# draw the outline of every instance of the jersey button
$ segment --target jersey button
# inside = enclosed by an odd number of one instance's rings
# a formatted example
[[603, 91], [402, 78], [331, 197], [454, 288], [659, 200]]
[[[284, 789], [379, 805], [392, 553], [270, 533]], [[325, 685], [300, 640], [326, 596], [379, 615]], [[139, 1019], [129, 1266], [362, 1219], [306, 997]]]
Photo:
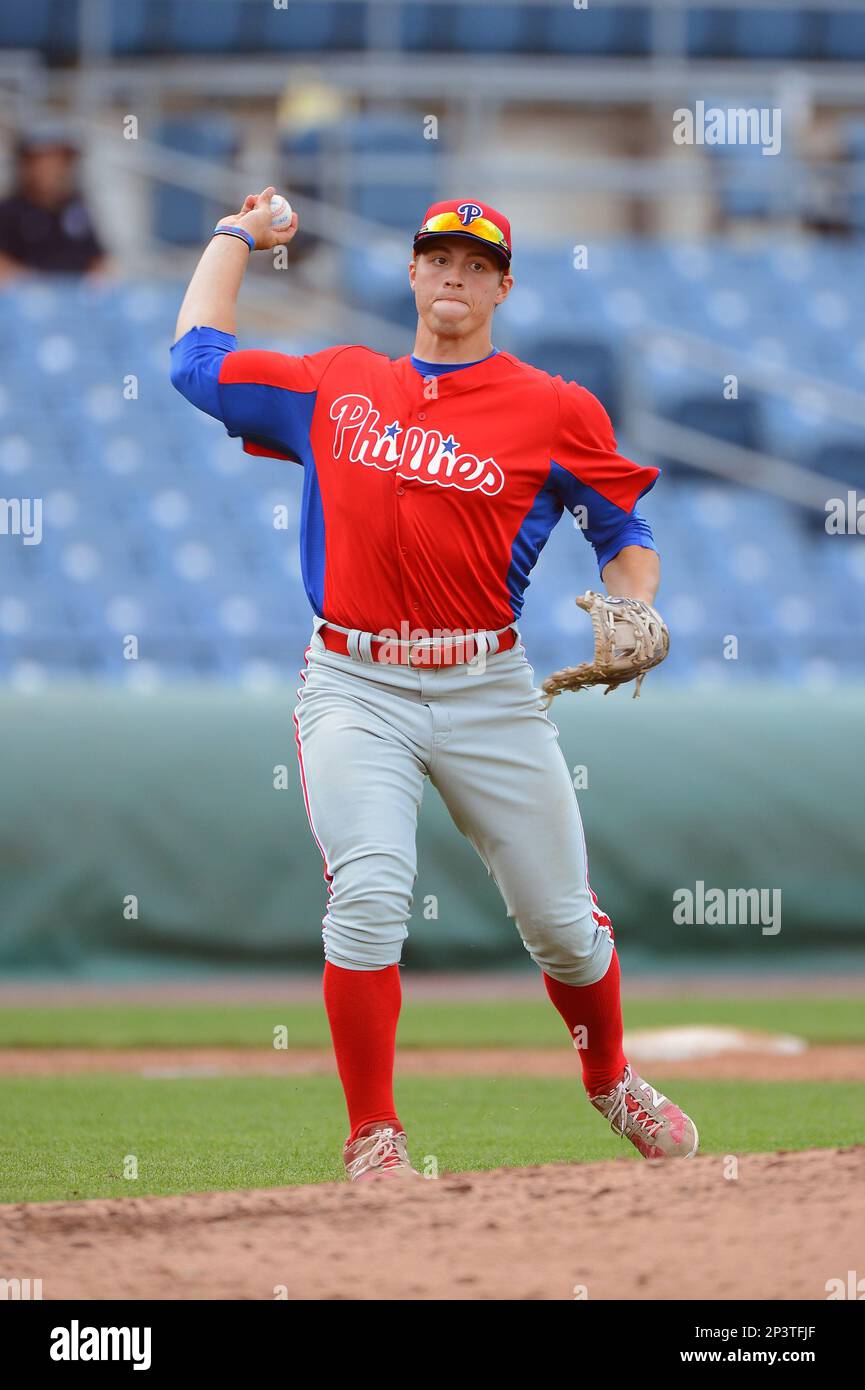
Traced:
[[418, 414], [417, 418], [422, 421], [426, 419], [426, 413], [421, 410]]
[[405, 489], [401, 486], [396, 489], [396, 495], [402, 497], [405, 493]]

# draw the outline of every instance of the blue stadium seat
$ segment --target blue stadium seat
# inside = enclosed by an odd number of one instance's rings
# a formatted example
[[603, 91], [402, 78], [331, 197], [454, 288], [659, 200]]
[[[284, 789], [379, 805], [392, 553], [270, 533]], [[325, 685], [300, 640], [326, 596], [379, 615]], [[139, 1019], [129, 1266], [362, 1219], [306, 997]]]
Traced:
[[865, 14], [850, 10], [831, 10], [823, 15], [824, 34], [822, 48], [822, 56], [828, 60], [839, 61], [865, 61]]
[[145, 0], [112, 0], [110, 15], [111, 21], [111, 51], [118, 56], [129, 56], [153, 51], [158, 45], [155, 38], [151, 36], [150, 21], [155, 15], [154, 7]]
[[[673, 423], [704, 433], [730, 444], [756, 451], [764, 449], [764, 438], [760, 403], [753, 399], [725, 400], [717, 395], [695, 395], [668, 406], [663, 412]], [[674, 474], [689, 475], [696, 471], [679, 460], [669, 459], [661, 465]]]
[[429, 153], [436, 143], [424, 139], [422, 121], [412, 112], [389, 112], [384, 114], [372, 113], [351, 117], [340, 123], [339, 138], [345, 148], [354, 153], [398, 154], [402, 153], [419, 154]]
[[[764, 127], [761, 116], [748, 120], [747, 141], [703, 146], [703, 152], [717, 181], [717, 197], [722, 214], [732, 218], [762, 219], [774, 215], [788, 215], [794, 210], [795, 184], [786, 171], [783, 146], [773, 154], [763, 154]], [[746, 102], [734, 96], [708, 96], [705, 102], [706, 111], [717, 108], [725, 112], [739, 109], [775, 112], [775, 104], [769, 97], [753, 96]], [[771, 148], [770, 141], [781, 136], [776, 117], [771, 116], [771, 123], [765, 127], [766, 148]]]
[[0, 11], [0, 47], [23, 48], [44, 47], [47, 41], [55, 0], [31, 0], [27, 5], [5, 6]]
[[731, 56], [733, 51], [733, 39], [732, 16], [729, 11], [703, 8], [703, 6], [689, 8], [686, 13], [686, 51], [689, 56], [700, 58], [724, 56]]
[[[221, 204], [193, 191], [158, 182], [154, 189], [152, 209], [154, 233], [159, 239], [182, 245], [202, 243], [223, 212]], [[169, 150], [199, 156], [223, 167], [233, 162], [238, 151], [238, 130], [233, 120], [215, 117], [192, 117], [165, 122], [158, 133], [158, 138]]]
[[817, 14], [803, 9], [747, 9], [733, 13], [733, 50], [736, 56], [752, 59], [815, 59], [820, 57], [820, 32]]
[[367, 306], [376, 312], [383, 313], [389, 321], [400, 327], [413, 332], [416, 328], [418, 319], [414, 296], [411, 292], [408, 282], [406, 272], [406, 283], [404, 289], [393, 293], [380, 300], [377, 305]]
[[459, 6], [454, 23], [454, 46], [465, 52], [515, 53], [524, 52], [529, 45], [532, 28], [531, 21], [532, 15], [531, 8], [518, 4], [508, 5], [499, 5], [493, 13], [488, 6]]
[[160, 27], [167, 52], [230, 52], [238, 46], [242, 31], [243, 7], [239, 0], [183, 0], [182, 4], [170, 4], [164, 12]]
[[551, 7], [543, 6], [537, 12], [537, 24], [544, 37], [546, 52], [589, 57], [601, 55], [620, 56], [645, 56], [650, 50], [650, 19], [648, 7], [640, 6], [597, 5], [589, 3], [585, 9], [577, 10], [565, 3]]
[[435, 199], [436, 185], [432, 180], [424, 181], [414, 179], [399, 185], [391, 183], [366, 183], [357, 190], [353, 198], [353, 208], [359, 215], [400, 230], [409, 235], [415, 231], [418, 219]]
[[513, 54], [545, 49], [547, 45], [544, 30], [544, 10], [534, 5], [503, 4], [495, 8], [485, 5], [476, 7], [460, 3], [435, 3], [431, 0], [401, 5], [399, 32], [400, 45], [409, 52], [430, 53], [490, 53]]
[[212, 158], [227, 157], [233, 154], [238, 144], [238, 129], [235, 122], [229, 118], [209, 115], [178, 118], [164, 122], [158, 132], [158, 139], [170, 150]]
[[833, 441], [824, 444], [812, 457], [811, 466], [816, 472], [861, 490], [865, 483], [865, 444], [842, 441]]
[[279, 148], [281, 153], [287, 157], [307, 158], [320, 155], [327, 147], [328, 138], [333, 136], [335, 127], [318, 125], [299, 129], [284, 130], [279, 137]]
[[558, 337], [543, 335], [528, 340], [524, 346], [525, 359], [550, 375], [563, 377], [567, 381], [575, 381], [597, 396], [604, 406], [614, 423], [619, 416], [620, 404], [618, 365], [614, 351], [604, 343], [594, 340], [579, 341], [572, 336]]
[[399, 15], [400, 46], [410, 52], [451, 52], [457, 49], [457, 24], [460, 6], [446, 3], [429, 3], [425, 0], [416, 0], [416, 3], [401, 5]]
[[[414, 302], [408, 284], [407, 275], [408, 249], [395, 238], [393, 247], [374, 251], [362, 246], [343, 254], [343, 282], [351, 303], [390, 316], [404, 299], [413, 307]], [[396, 313], [397, 321], [403, 322], [402, 314]]]
[[324, 199], [328, 196], [327, 177], [329, 154], [333, 142], [338, 142], [338, 127], [335, 123], [282, 130], [279, 136], [280, 171], [277, 177], [280, 185], [291, 191], [295, 202], [305, 197]]
[[690, 56], [700, 58], [743, 58], [757, 60], [806, 60], [821, 58], [822, 32], [818, 14], [805, 8], [784, 9], [779, 7], [763, 8], [694, 7], [688, 9], [686, 23], [686, 49]]
[[[347, 119], [332, 133], [334, 141], [351, 156], [354, 171], [369, 174], [356, 182], [351, 205], [361, 215], [407, 232], [413, 232], [426, 209], [436, 197], [435, 170], [439, 151], [439, 142], [424, 139], [421, 121], [416, 115], [398, 114], [366, 115]], [[385, 155], [401, 157], [411, 172], [398, 180], [376, 181], [374, 161]], [[364, 171], [364, 156], [369, 160]]]
[[255, 7], [258, 13], [250, 19], [250, 24], [260, 19], [262, 47], [267, 50], [295, 52], [342, 51], [359, 49], [365, 46], [367, 9], [365, 4], [352, 0], [304, 0], [300, 3], [290, 0], [286, 9], [276, 9], [270, 4]]
[[0, 7], [0, 48], [37, 49], [52, 58], [69, 57], [77, 51], [79, 30], [79, 0], [26, 0], [26, 3], [9, 3]]

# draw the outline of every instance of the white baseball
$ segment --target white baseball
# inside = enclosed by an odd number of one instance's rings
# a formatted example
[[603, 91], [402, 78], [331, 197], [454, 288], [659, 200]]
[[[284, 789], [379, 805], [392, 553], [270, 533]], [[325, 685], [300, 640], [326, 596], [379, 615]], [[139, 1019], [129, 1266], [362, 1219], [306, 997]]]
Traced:
[[292, 209], [287, 199], [280, 195], [275, 195], [270, 199], [271, 219], [271, 225], [273, 229], [281, 229], [289, 226], [292, 219]]

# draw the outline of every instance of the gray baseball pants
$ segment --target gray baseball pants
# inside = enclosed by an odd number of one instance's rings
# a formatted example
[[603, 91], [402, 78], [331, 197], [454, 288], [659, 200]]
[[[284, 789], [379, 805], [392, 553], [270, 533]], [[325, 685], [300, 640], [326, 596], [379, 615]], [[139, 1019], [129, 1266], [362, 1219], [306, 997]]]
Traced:
[[589, 888], [584, 837], [572, 779], [559, 745], [557, 728], [544, 711], [522, 643], [475, 664], [420, 668], [363, 661], [328, 651], [317, 634], [320, 620], [316, 619], [295, 715], [301, 777], [311, 829], [324, 859], [329, 892], [323, 927], [325, 958], [340, 968], [378, 971], [399, 961], [416, 879], [416, 825], [426, 778], [436, 787], [458, 829], [469, 839], [495, 881], [527, 951], [542, 970], [565, 984], [583, 986], [598, 982], [607, 972], [613, 950], [610, 923]]

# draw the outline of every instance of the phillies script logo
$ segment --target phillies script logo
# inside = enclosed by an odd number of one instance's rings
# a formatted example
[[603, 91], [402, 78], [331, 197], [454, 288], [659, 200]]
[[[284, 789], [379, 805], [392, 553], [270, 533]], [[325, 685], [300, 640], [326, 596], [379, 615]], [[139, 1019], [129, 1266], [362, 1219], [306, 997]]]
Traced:
[[382, 429], [378, 429], [380, 415], [366, 396], [347, 393], [335, 400], [330, 409], [330, 416], [336, 422], [333, 451], [338, 460], [346, 450], [349, 460], [384, 471], [396, 470], [398, 477], [466, 491], [480, 491], [489, 496], [497, 494], [504, 485], [504, 473], [493, 458], [482, 460], [470, 452], [461, 452], [452, 434], [445, 440], [440, 432], [421, 428], [415, 425], [404, 428], [396, 421]]

